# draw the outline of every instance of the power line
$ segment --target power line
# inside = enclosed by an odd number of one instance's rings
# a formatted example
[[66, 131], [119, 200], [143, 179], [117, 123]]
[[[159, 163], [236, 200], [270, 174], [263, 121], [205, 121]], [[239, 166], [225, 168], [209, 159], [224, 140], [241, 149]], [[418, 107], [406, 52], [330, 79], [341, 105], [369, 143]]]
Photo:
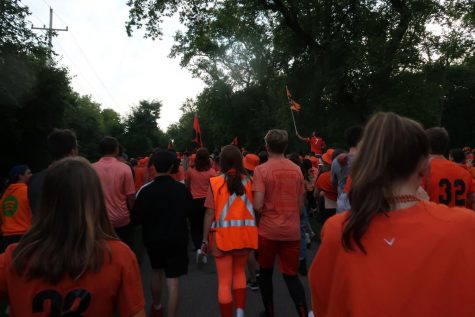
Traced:
[[[65, 29], [70, 32], [69, 33], [75, 44], [79, 49], [79, 50], [86, 62], [88, 66], [91, 70], [93, 74], [99, 82], [111, 101], [112, 101], [113, 105], [117, 105], [117, 103], [112, 95], [90, 62], [86, 54], [79, 43], [79, 42], [72, 31], [67, 28]], [[50, 15], [53, 14], [61, 21], [65, 24], [67, 24], [63, 18], [55, 11], [54, 13], [52, 9], [51, 10], [51, 6], [46, 0], [42, 0], [43, 2], [46, 6], [50, 7]], [[50, 27], [52, 22], [52, 17], [50, 17]], [[68, 58], [73, 64], [72, 59], [68, 57]]]
[[113, 105], [117, 105], [117, 103], [112, 95], [102, 80], [99, 76], [87, 57], [86, 53], [84, 51], [80, 45], [73, 32], [70, 32], [72, 38], [76, 45], [79, 49], [89, 67], [92, 71], [97, 80], [100, 82], [103, 88], [113, 103]]
[[69, 61], [75, 69], [77, 73], [79, 73], [84, 80], [86, 82], [92, 92], [93, 91], [96, 95], [97, 93], [97, 92], [93, 84], [91, 84], [87, 78], [87, 76], [85, 76], [80, 67], [77, 66], [74, 61], [68, 54], [65, 48], [60, 44], [59, 40], [57, 40], [56, 43], [62, 50], [62, 51], [64, 55]]

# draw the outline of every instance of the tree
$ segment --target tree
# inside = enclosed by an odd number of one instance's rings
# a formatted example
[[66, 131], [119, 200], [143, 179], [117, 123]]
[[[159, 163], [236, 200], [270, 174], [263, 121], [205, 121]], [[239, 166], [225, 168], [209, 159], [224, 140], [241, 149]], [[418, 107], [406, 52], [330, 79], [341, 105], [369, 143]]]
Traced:
[[103, 109], [101, 112], [102, 119], [104, 127], [104, 134], [107, 135], [114, 136], [120, 138], [125, 132], [125, 127], [119, 114], [115, 111], [113, 109], [107, 108], [108, 109]]
[[154, 148], [161, 147], [166, 147], [168, 141], [163, 133], [159, 128], [157, 122], [160, 117], [161, 101], [152, 100], [154, 101], [140, 100], [138, 106], [132, 108], [131, 113], [125, 118], [125, 134], [121, 141], [129, 155], [136, 156], [141, 156], [149, 154]]
[[195, 100], [187, 99], [180, 109], [182, 111], [182, 115], [177, 123], [171, 124], [168, 128], [166, 132], [166, 136], [169, 140], [173, 140], [174, 148], [180, 151], [187, 151], [191, 152], [194, 148], [196, 146], [192, 144], [192, 131], [194, 116], [196, 109]]
[[81, 96], [76, 93], [72, 93], [72, 103], [70, 103], [66, 109], [64, 116], [64, 127], [74, 130], [77, 136], [80, 148], [80, 154], [92, 161], [97, 160], [100, 156], [98, 149], [98, 144], [105, 134], [103, 119], [101, 112], [100, 105], [92, 100], [91, 96]]
[[[444, 1], [440, 0], [333, 1], [325, 0], [292, 0], [220, 1], [205, 0], [165, 1], [143, 0], [128, 2], [131, 8], [127, 28], [129, 35], [137, 28], [146, 27], [146, 37], [156, 38], [161, 36], [161, 24], [164, 17], [177, 14], [187, 30], [177, 33], [171, 57], [181, 57], [181, 63], [206, 82], [208, 87], [197, 100], [197, 109], [202, 119], [204, 114], [216, 117], [215, 110], [222, 115], [217, 120], [213, 119], [210, 128], [213, 139], [227, 138], [227, 133], [237, 131], [231, 124], [225, 132], [219, 122], [229, 114], [252, 114], [261, 131], [271, 124], [285, 126], [289, 123], [288, 109], [284, 111], [285, 99], [284, 88], [287, 83], [303, 106], [302, 115], [297, 120], [305, 134], [317, 128], [332, 139], [340, 139], [346, 126], [363, 122], [375, 111], [396, 111], [422, 120], [425, 125], [433, 125], [441, 115], [441, 102], [448, 88], [440, 85], [446, 83], [444, 77], [448, 66], [460, 64], [475, 53], [473, 33], [473, 1], [463, 0]], [[271, 109], [276, 111], [256, 113], [257, 105], [263, 109]], [[221, 106], [211, 106], [216, 100]], [[233, 107], [244, 108], [241, 112]]]
[[[97, 105], [92, 106], [91, 101], [74, 93], [70, 86], [70, 78], [67, 70], [59, 67], [50, 61], [47, 55], [48, 50], [42, 37], [35, 35], [28, 26], [26, 19], [30, 13], [28, 8], [22, 6], [20, 1], [14, 0], [0, 1], [0, 107], [1, 111], [0, 122], [0, 135], [4, 136], [2, 146], [5, 150], [0, 161], [0, 173], [4, 175], [13, 164], [28, 163], [34, 172], [46, 167], [50, 161], [47, 148], [47, 136], [54, 128], [67, 127], [72, 127], [76, 129], [79, 135], [79, 139], [84, 141], [82, 150], [89, 154], [93, 153], [91, 142], [97, 142], [97, 137], [100, 133], [101, 122], [94, 114], [97, 109]], [[93, 118], [94, 124], [86, 125]], [[84, 116], [84, 120], [76, 116]]]

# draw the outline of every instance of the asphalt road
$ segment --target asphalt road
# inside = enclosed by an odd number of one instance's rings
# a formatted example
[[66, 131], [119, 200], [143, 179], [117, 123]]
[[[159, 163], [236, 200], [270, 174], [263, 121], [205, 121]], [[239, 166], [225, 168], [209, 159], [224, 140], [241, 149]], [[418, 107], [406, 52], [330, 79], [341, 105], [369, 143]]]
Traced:
[[[190, 245], [190, 261], [188, 274], [180, 278], [180, 294], [179, 302], [178, 317], [220, 317], [217, 299], [217, 276], [214, 261], [210, 256], [207, 264], [201, 267], [196, 266], [195, 258]], [[276, 317], [287, 317], [298, 316], [281, 275], [276, 266], [274, 273], [274, 301]], [[246, 313], [246, 317], [258, 317], [263, 308], [259, 291], [252, 291], [248, 289], [247, 294]], [[146, 310], [148, 311], [151, 305], [150, 282], [150, 276], [151, 270], [148, 258], [144, 255], [141, 265], [142, 278], [146, 300]], [[314, 241], [307, 255], [307, 263], [310, 264], [315, 254], [317, 246]], [[310, 308], [310, 299], [307, 278], [300, 276], [305, 288], [308, 302]], [[166, 289], [165, 285], [162, 286]]]

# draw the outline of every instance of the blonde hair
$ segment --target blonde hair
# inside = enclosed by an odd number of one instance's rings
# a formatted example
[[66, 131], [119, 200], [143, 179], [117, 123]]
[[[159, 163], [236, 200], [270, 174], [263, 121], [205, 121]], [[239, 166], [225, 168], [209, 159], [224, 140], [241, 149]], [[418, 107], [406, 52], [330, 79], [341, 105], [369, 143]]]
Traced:
[[269, 130], [265, 137], [265, 140], [266, 144], [271, 152], [278, 154], [283, 154], [287, 148], [288, 142], [288, 134], [286, 130], [274, 129], [270, 130]]

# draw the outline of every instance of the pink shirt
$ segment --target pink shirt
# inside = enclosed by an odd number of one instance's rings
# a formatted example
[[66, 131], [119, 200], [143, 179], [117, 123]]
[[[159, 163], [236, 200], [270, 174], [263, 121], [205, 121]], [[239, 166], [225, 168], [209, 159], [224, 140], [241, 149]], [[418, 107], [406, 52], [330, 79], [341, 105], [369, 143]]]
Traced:
[[304, 179], [301, 171], [299, 167], [288, 159], [282, 158], [270, 158], [267, 162], [256, 167], [253, 178], [253, 184], [252, 188], [253, 192], [260, 192], [264, 193], [264, 203], [259, 224], [259, 235], [271, 240], [282, 241], [294, 241], [300, 239], [300, 212], [299, 201], [300, 197], [304, 195]]
[[190, 190], [193, 197], [193, 199], [203, 198], [207, 197], [208, 189], [210, 186], [209, 179], [216, 176], [216, 171], [212, 168], [207, 171], [198, 171], [194, 168], [189, 168], [186, 173], [186, 178], [189, 182], [190, 186]]
[[104, 194], [105, 203], [109, 218], [113, 227], [118, 228], [129, 224], [130, 220], [129, 210], [127, 204], [127, 196], [135, 194], [135, 187], [132, 174], [130, 167], [125, 164], [120, 162], [115, 157], [102, 157], [99, 161], [93, 164], [93, 166], [100, 178]]

